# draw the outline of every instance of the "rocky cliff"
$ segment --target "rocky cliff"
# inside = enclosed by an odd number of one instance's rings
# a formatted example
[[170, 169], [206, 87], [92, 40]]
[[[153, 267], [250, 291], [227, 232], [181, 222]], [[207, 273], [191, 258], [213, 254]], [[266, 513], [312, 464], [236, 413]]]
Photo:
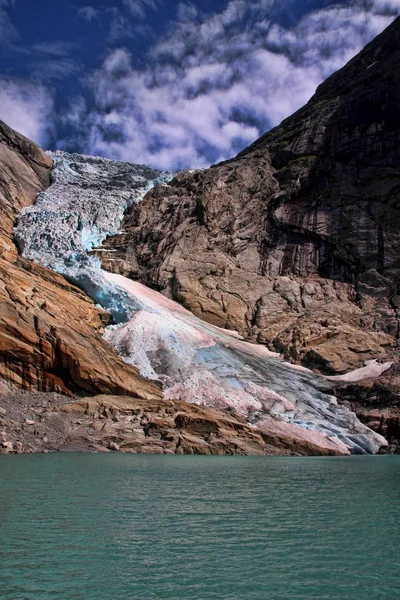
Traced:
[[[54, 156], [59, 172], [53, 168], [52, 159], [33, 143], [0, 122], [0, 453], [41, 452], [64, 450], [110, 452], [232, 454], [345, 454], [349, 452], [344, 444], [320, 446], [305, 432], [301, 441], [284, 431], [262, 432], [250, 427], [232, 411], [225, 413], [163, 398], [160, 385], [141, 376], [133, 366], [125, 363], [102, 337], [110, 316], [80, 290], [54, 271], [19, 256], [13, 241], [14, 221], [20, 210], [27, 207], [28, 232], [36, 231], [38, 238], [27, 236], [25, 246], [41, 262], [53, 261], [51, 266], [84, 285], [93, 276], [102, 278], [100, 269], [87, 260], [85, 251], [95, 238], [97, 242], [114, 227], [127, 205], [145, 193], [149, 181], [160, 175], [154, 171], [87, 157]], [[31, 210], [37, 194], [49, 186], [52, 178], [53, 205], [45, 193]], [[122, 291], [114, 297], [127, 309], [128, 300]], [[67, 190], [63, 189], [63, 170], [70, 168]], [[107, 288], [106, 300], [114, 299], [112, 288]], [[102, 396], [79, 398], [88, 394], [107, 393]], [[101, 181], [105, 170], [107, 182]], [[92, 203], [97, 209], [88, 210]]]
[[33, 204], [37, 193], [49, 186], [52, 160], [36, 145], [0, 122], [0, 237], [0, 375], [10, 382], [29, 390], [58, 391], [67, 394], [82, 390], [92, 393], [126, 394], [143, 398], [158, 398], [162, 396], [158, 386], [143, 379], [133, 367], [128, 367], [100, 336], [109, 320], [107, 313], [97, 308], [87, 296], [55, 272], [19, 257], [13, 241], [13, 226], [15, 218], [20, 209]]
[[[289, 359], [329, 374], [339, 374], [363, 365], [365, 360], [391, 358], [398, 360], [400, 301], [399, 279], [400, 173], [400, 22], [400, 17], [357, 56], [320, 86], [307, 105], [233, 159], [206, 170], [176, 176], [167, 187], [153, 189], [141, 204], [127, 211], [122, 227], [126, 235], [108, 239], [103, 247], [102, 258], [104, 268], [126, 275], [128, 260], [130, 274], [181, 302], [195, 314], [211, 323], [238, 331], [248, 339], [283, 353]], [[391, 403], [398, 403], [398, 391], [392, 389]]]
[[[118, 230], [126, 207], [139, 202], [149, 188], [157, 183], [160, 190], [167, 189], [168, 174], [157, 173], [145, 167], [74, 154], [55, 153], [51, 185], [37, 197], [34, 206], [23, 209], [17, 218], [14, 234], [23, 256], [53, 268], [78, 285], [94, 300], [111, 313], [115, 324], [106, 329], [104, 337], [118, 352], [125, 362], [137, 368], [141, 375], [158, 382], [165, 400], [184, 401], [222, 410], [229, 409], [268, 436], [278, 433], [300, 448], [306, 444], [322, 452], [376, 452], [386, 441], [364, 426], [347, 407], [339, 407], [331, 392], [334, 382], [305, 369], [299, 369], [285, 363], [262, 345], [251, 344], [225, 330], [208, 324], [163, 295], [125, 277], [102, 271], [99, 259], [89, 255], [93, 244]], [[378, 374], [388, 369], [389, 364], [374, 367]], [[131, 261], [127, 258], [124, 267], [131, 269]]]

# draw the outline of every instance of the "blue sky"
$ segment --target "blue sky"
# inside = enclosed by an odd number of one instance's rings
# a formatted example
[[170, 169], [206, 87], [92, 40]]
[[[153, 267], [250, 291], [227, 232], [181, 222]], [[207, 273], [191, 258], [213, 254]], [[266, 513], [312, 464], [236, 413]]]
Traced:
[[400, 0], [352, 0], [339, 3], [331, 0], [200, 0], [193, 1], [151, 0], [0, 0], [0, 118], [46, 148], [57, 148], [105, 156], [170, 169], [204, 166], [231, 157], [306, 102], [321, 81], [344, 64], [400, 14]]

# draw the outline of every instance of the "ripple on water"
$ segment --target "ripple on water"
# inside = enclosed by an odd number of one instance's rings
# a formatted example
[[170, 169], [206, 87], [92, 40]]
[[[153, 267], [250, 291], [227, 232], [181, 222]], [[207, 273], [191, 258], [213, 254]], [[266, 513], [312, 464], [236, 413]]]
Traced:
[[186, 457], [58, 454], [50, 455], [0, 457], [1, 502], [0, 507], [0, 600], [165, 600], [318, 600], [337, 600], [394, 599], [400, 597], [398, 545], [399, 525], [400, 457], [292, 458]]

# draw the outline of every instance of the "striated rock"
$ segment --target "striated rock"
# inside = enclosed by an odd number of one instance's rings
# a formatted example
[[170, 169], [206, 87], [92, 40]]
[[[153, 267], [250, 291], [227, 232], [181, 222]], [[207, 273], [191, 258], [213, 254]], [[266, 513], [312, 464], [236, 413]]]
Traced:
[[1, 216], [0, 223], [0, 259], [15, 260], [17, 253], [15, 246], [11, 239], [15, 217], [21, 209], [32, 204], [37, 194], [50, 184], [50, 171], [53, 161], [41, 149], [30, 141], [7, 126], [4, 122], [0, 121], [0, 212]]
[[108, 321], [108, 315], [97, 308], [81, 291], [69, 284], [59, 275], [27, 261], [19, 261], [15, 264], [7, 263], [3, 272], [0, 264], [0, 376], [26, 389], [50, 391], [54, 390], [69, 394], [80, 389], [90, 392], [127, 393], [141, 397], [158, 397], [162, 394], [156, 386], [143, 380], [134, 368], [129, 368], [101, 338], [104, 326]]
[[[98, 240], [112, 229], [117, 229], [125, 206], [143, 195], [143, 168], [107, 160], [63, 153], [57, 156], [52, 185], [38, 199], [34, 206], [24, 210], [18, 218], [15, 234], [24, 255], [60, 271], [74, 281], [111, 312], [118, 325], [107, 328], [103, 337], [116, 348], [125, 362], [137, 368], [142, 375], [162, 383], [164, 398], [186, 401], [220, 409], [232, 408], [252, 424], [276, 422], [278, 430], [303, 444], [325, 451], [339, 448], [343, 451], [376, 452], [386, 441], [363, 426], [347, 408], [332, 408], [331, 398], [327, 393], [332, 385], [322, 378], [284, 363], [264, 347], [247, 343], [214, 326], [210, 326], [162, 295], [130, 280], [101, 271], [99, 261], [85, 255], [92, 245], [86, 240]], [[293, 305], [300, 300], [301, 286], [287, 278], [282, 278], [277, 289]], [[118, 423], [120, 416], [105, 409], [101, 415]], [[97, 361], [88, 366], [93, 377], [99, 370]], [[146, 186], [153, 186], [154, 180], [145, 180]], [[140, 187], [129, 191], [135, 183]], [[120, 182], [127, 179], [126, 188]]]
[[[288, 430], [269, 432], [246, 425], [236, 413], [220, 411], [178, 401], [164, 400], [143, 400], [120, 396], [99, 396], [74, 400], [66, 404], [64, 398], [56, 394], [42, 393], [15, 392], [0, 399], [0, 404], [7, 406], [13, 417], [5, 425], [4, 435], [7, 439], [0, 448], [0, 452], [87, 451], [106, 452], [172, 454], [243, 455], [348, 455], [348, 449], [339, 443], [324, 447], [305, 437], [301, 442]], [[27, 404], [30, 411], [40, 411], [40, 421], [32, 428], [23, 428]], [[114, 421], [111, 416], [116, 413], [120, 414], [119, 422]]]
[[362, 365], [364, 361], [393, 355], [392, 347], [397, 345], [399, 325], [396, 305], [398, 294], [400, 213], [398, 208], [400, 149], [398, 114], [400, 107], [400, 18], [347, 65], [323, 83], [306, 106], [233, 159], [207, 170], [177, 176], [169, 185], [151, 191], [143, 203], [128, 210], [123, 225], [126, 235], [110, 238], [103, 246], [102, 258], [105, 269], [127, 275], [126, 263], [132, 265], [131, 272], [144, 283], [155, 286], [182, 303], [200, 317], [216, 325], [236, 330], [249, 339], [262, 343], [296, 361], [331, 374], [344, 372]]
[[121, 393], [146, 398], [156, 398], [162, 396], [158, 386], [143, 379], [134, 368], [126, 365], [101, 337], [103, 329], [110, 319], [105, 312], [96, 308], [90, 299], [56, 273], [19, 257], [12, 241], [12, 225], [17, 212], [21, 207], [34, 203], [36, 193], [48, 186], [52, 161], [40, 148], [0, 122], [0, 209], [1, 213], [0, 288], [0, 377], [21, 387], [33, 390], [56, 390], [68, 394], [80, 389], [93, 393]]

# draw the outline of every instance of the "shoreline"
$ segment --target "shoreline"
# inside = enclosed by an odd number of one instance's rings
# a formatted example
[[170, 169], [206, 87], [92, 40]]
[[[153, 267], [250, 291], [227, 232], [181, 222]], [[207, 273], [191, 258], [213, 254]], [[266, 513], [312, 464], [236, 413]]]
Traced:
[[[153, 454], [180, 454], [258, 456], [320, 456], [351, 455], [341, 451], [327, 440], [327, 447], [318, 446], [309, 439], [295, 439], [281, 432], [264, 432], [246, 423], [245, 419], [229, 410], [220, 411], [194, 404], [170, 400], [144, 400], [123, 396], [100, 396], [81, 398], [71, 398], [55, 393], [14, 390], [0, 396], [0, 454], [21, 454], [67, 452]], [[390, 447], [383, 453], [391, 453]]]

